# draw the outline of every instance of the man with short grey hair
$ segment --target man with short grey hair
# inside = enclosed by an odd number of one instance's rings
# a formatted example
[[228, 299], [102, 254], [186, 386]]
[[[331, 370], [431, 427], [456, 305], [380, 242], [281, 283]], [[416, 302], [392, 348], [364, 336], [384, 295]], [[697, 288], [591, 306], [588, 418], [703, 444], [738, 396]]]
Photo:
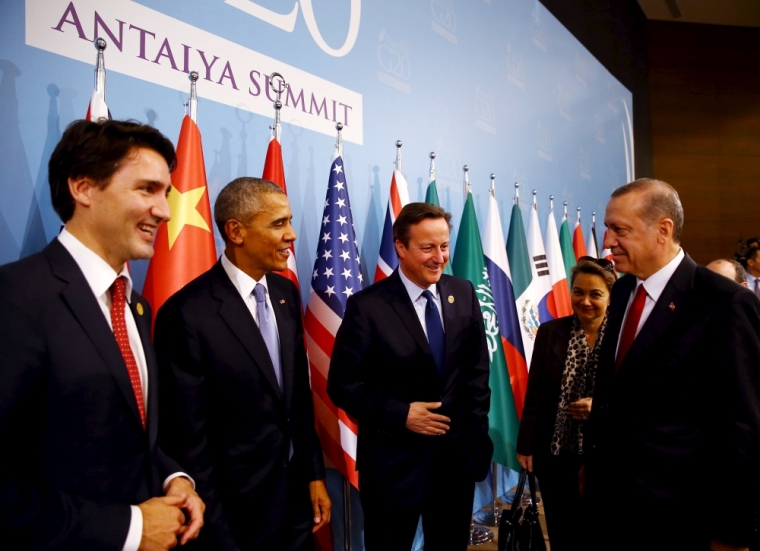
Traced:
[[169, 299], [158, 313], [154, 337], [162, 374], [162, 434], [167, 435], [166, 446], [178, 454], [197, 483], [199, 493], [208, 501], [206, 530], [198, 543], [203, 550], [300, 551], [313, 548], [311, 533], [329, 522], [331, 504], [325, 488], [323, 457], [315, 426], [298, 288], [291, 281], [272, 272], [284, 270], [296, 235], [291, 225], [291, 209], [285, 193], [270, 181], [248, 177], [235, 179], [220, 192], [215, 204], [215, 220], [227, 246], [218, 263]]
[[743, 266], [737, 261], [729, 259], [716, 259], [707, 265], [707, 268], [726, 277], [735, 281], [744, 287], [748, 287], [747, 280], [747, 275]]
[[[757, 466], [760, 462], [760, 303], [749, 292], [690, 259], [679, 245], [684, 213], [676, 190], [665, 182], [643, 178], [615, 190], [606, 208], [605, 221], [608, 231], [603, 247], [611, 249], [617, 270], [626, 274], [613, 286], [607, 324], [608, 335], [600, 352], [594, 401], [589, 424], [589, 446], [586, 462], [586, 494], [591, 511], [597, 549], [624, 551], [684, 549], [746, 550], [754, 532], [757, 500], [760, 490]], [[720, 487], [721, 506], [704, 506], [706, 477], [726, 472], [733, 482]]]

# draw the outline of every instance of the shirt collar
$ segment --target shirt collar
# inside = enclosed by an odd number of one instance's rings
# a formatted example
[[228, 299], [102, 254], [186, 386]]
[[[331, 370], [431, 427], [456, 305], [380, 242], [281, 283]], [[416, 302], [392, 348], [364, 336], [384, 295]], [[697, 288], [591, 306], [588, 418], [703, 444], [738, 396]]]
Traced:
[[643, 284], [648, 296], [656, 302], [659, 298], [668, 282], [671, 278], [685, 256], [683, 249], [679, 249], [678, 253], [671, 261], [658, 271], [645, 280], [637, 278], [637, 284]]
[[64, 227], [57, 239], [73, 257], [83, 274], [94, 295], [99, 298], [110, 289], [117, 277], [126, 277], [126, 301], [131, 304], [131, 296], [133, 285], [127, 265], [118, 273], [101, 257], [85, 245]]
[[240, 295], [245, 301], [251, 295], [255, 286], [258, 284], [264, 285], [268, 295], [268, 288], [266, 275], [262, 277], [259, 281], [255, 280], [236, 266], [227, 258], [226, 254], [222, 253], [221, 258], [221, 264], [228, 276]]
[[423, 289], [406, 277], [399, 265], [398, 273], [403, 284], [413, 303], [416, 302], [425, 290], [429, 290], [437, 301], [438, 295], [437, 285], [433, 284], [428, 287]]

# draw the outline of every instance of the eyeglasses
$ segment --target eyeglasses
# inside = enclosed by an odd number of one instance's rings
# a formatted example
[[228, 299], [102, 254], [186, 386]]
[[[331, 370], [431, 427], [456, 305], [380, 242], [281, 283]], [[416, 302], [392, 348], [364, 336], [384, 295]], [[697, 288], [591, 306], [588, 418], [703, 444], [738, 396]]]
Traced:
[[610, 272], [615, 273], [614, 266], [613, 262], [605, 258], [596, 258], [589, 256], [583, 256], [578, 259], [578, 263], [585, 261], [591, 262], [597, 265], [601, 268]]

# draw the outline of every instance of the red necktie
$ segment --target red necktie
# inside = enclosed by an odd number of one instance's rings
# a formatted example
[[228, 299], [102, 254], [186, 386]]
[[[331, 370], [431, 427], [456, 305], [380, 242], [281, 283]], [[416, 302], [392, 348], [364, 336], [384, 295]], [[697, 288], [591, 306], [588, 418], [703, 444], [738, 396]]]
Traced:
[[128, 373], [136, 399], [143, 428], [145, 429], [146, 425], [146, 419], [143, 395], [137, 363], [130, 346], [125, 320], [126, 298], [126, 292], [125, 277], [119, 276], [111, 287], [111, 319], [113, 328], [113, 332], [127, 368]]
[[642, 284], [639, 284], [638, 288], [630, 308], [627, 314], [619, 343], [616, 361], [616, 369], [620, 368], [626, 355], [633, 343], [636, 336], [637, 330], [646, 301], [647, 293]]

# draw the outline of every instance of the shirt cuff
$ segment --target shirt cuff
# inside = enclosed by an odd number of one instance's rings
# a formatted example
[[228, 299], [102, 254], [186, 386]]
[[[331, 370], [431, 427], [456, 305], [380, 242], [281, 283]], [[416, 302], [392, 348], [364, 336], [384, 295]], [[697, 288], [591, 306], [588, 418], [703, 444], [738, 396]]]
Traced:
[[141, 542], [143, 525], [143, 519], [141, 509], [137, 506], [130, 506], [131, 512], [131, 517], [129, 529], [125, 543], [123, 547], [122, 551], [138, 551]]
[[165, 491], [168, 484], [174, 479], [178, 477], [183, 477], [187, 479], [191, 484], [194, 491], [196, 487], [195, 481], [187, 474], [182, 472], [177, 472], [170, 475], [165, 479], [162, 487], [164, 491]]

